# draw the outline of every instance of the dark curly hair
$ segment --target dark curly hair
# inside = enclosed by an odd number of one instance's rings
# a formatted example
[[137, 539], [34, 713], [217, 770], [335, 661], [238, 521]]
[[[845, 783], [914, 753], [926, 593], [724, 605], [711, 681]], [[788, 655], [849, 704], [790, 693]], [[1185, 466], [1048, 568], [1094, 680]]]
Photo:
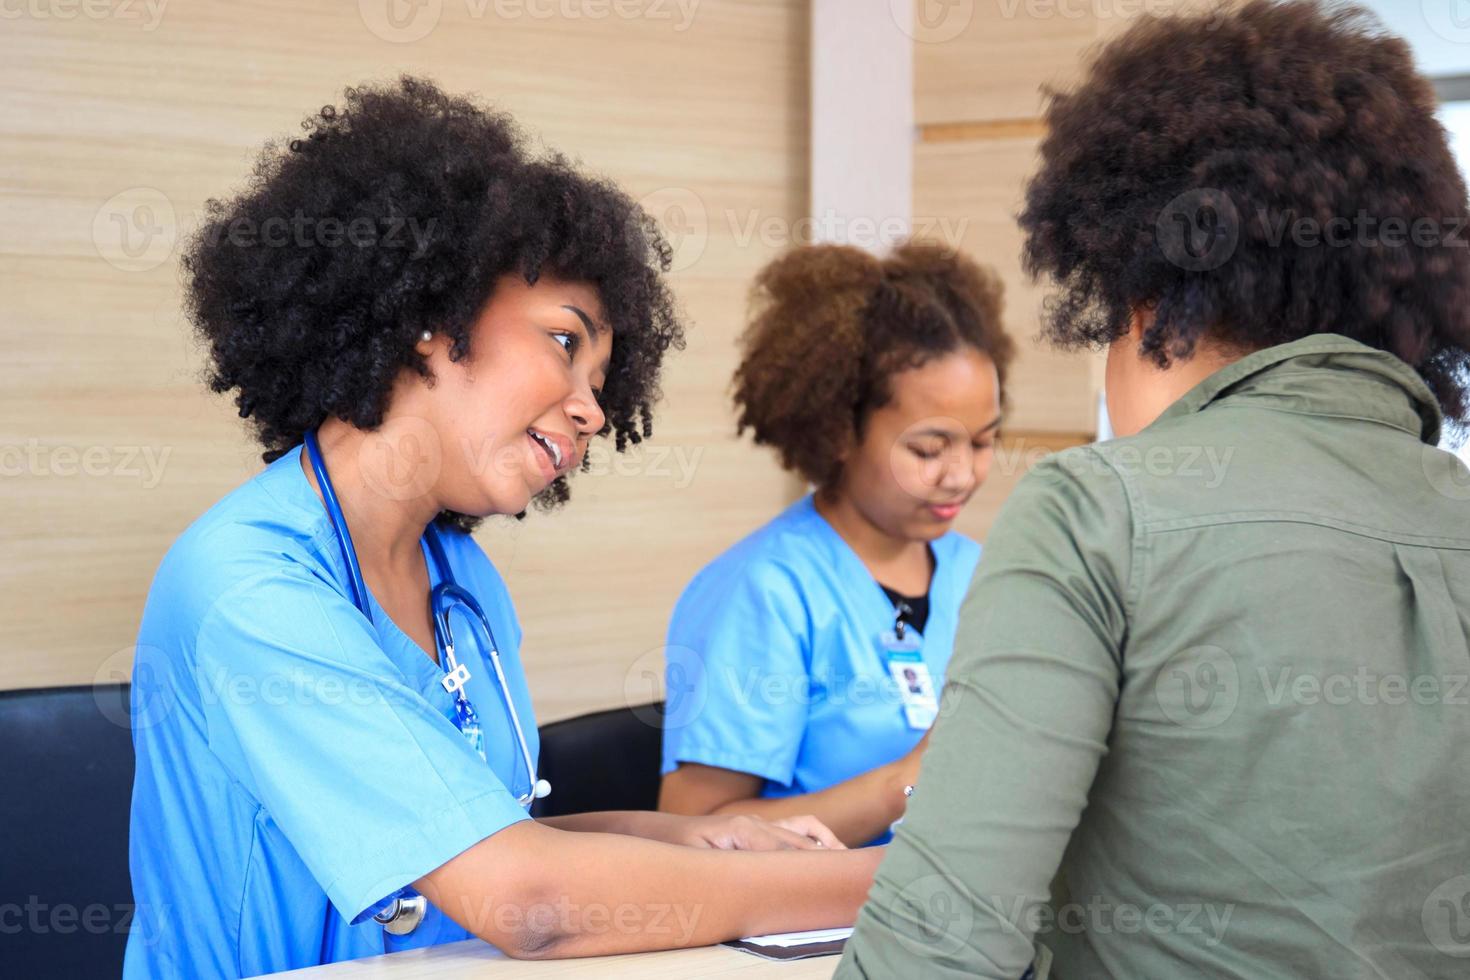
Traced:
[[954, 250], [931, 242], [909, 241], [882, 259], [848, 245], [816, 245], [797, 248], [767, 265], [754, 281], [750, 322], [742, 338], [743, 359], [734, 376], [734, 399], [739, 410], [738, 433], [751, 429], [756, 443], [776, 448], [783, 466], [824, 489], [834, 486], [841, 474], [840, 454], [861, 440], [867, 418], [891, 399], [891, 376], [967, 346], [984, 353], [996, 366], [1002, 391], [1015, 346], [1001, 323], [1002, 283], [995, 273]]
[[[515, 271], [532, 284], [544, 273], [596, 287], [615, 337], [609, 373], [599, 400], [619, 451], [651, 433], [651, 405], [659, 398], [658, 375], [666, 349], [683, 347], [682, 328], [664, 278], [672, 252], [650, 217], [613, 183], [581, 173], [561, 155], [533, 156], [512, 120], [471, 98], [447, 95], [427, 79], [404, 76], [392, 83], [347, 89], [342, 107], [328, 105], [302, 123], [306, 137], [266, 144], [247, 189], [229, 201], [209, 200], [206, 220], [183, 252], [187, 311], [211, 358], [207, 382], [214, 392], [234, 391], [240, 416], [251, 420], [267, 463], [283, 455], [330, 415], [368, 431], [382, 424], [394, 380], [405, 369], [432, 376], [415, 345], [423, 330], [448, 335], [456, 362], [469, 354], [470, 329], [501, 276]], [[569, 499], [568, 483], [561, 477], [537, 498], [548, 508]], [[447, 511], [438, 520], [468, 532], [479, 518]]]
[[1173, 358], [1188, 358], [1200, 340], [1230, 350], [1254, 350], [1322, 332], [1339, 333], [1394, 354], [1420, 372], [1452, 424], [1466, 422], [1470, 361], [1470, 256], [1463, 240], [1403, 241], [1348, 245], [1281, 233], [1303, 219], [1322, 229], [1365, 213], [1376, 220], [1463, 219], [1467, 191], [1436, 114], [1435, 92], [1414, 68], [1408, 44], [1383, 32], [1371, 13], [1358, 6], [1325, 6], [1313, 0], [1254, 1], [1199, 16], [1144, 18], [1097, 54], [1084, 81], [1067, 93], [1048, 89], [1040, 168], [1029, 184], [1019, 222], [1026, 234], [1023, 262], [1032, 277], [1048, 276], [1062, 287], [1046, 306], [1044, 333], [1062, 346], [1104, 346], [1127, 332], [1132, 307], [1152, 308], [1154, 316], [1140, 349], [1163, 367]]

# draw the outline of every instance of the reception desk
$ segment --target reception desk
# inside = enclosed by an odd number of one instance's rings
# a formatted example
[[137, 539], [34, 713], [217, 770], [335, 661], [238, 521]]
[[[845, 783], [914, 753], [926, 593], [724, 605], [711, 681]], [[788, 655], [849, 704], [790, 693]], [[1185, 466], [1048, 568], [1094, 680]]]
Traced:
[[779, 977], [785, 980], [829, 980], [841, 958], [835, 955], [783, 962], [770, 961], [751, 954], [719, 946], [614, 956], [540, 961], [519, 961], [510, 959], [480, 940], [471, 940], [276, 974], [301, 980], [455, 980], [543, 978], [625, 978], [641, 980], [680, 980], [704, 977]]

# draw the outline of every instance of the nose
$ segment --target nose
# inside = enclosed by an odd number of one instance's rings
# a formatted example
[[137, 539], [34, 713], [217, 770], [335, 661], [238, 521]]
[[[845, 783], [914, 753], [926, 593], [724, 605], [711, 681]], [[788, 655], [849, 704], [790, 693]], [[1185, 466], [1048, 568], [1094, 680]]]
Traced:
[[567, 407], [567, 413], [576, 427], [579, 434], [590, 437], [603, 429], [606, 419], [605, 414], [589, 390], [576, 393], [569, 401]]
[[966, 446], [946, 459], [940, 477], [939, 484], [942, 489], [954, 493], [969, 492], [977, 478], [975, 470], [976, 454]]

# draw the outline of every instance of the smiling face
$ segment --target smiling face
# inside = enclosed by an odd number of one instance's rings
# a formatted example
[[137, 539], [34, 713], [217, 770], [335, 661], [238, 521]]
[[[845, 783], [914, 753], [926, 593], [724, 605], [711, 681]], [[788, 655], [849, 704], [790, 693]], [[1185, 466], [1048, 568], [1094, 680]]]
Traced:
[[1000, 419], [999, 383], [994, 363], [984, 354], [968, 346], [892, 376], [892, 398], [868, 417], [860, 443], [843, 457], [843, 472], [835, 491], [846, 497], [871, 524], [896, 539], [930, 541], [944, 534], [988, 473]]
[[469, 355], [457, 362], [449, 359], [449, 341], [440, 334], [421, 344], [435, 378], [430, 384], [414, 376], [407, 391], [396, 392], [389, 415], [424, 420], [437, 440], [440, 460], [433, 489], [445, 508], [474, 516], [519, 513], [556, 479], [578, 467], [591, 437], [601, 430], [606, 420], [597, 400], [608, 371], [613, 339], [595, 288], [588, 284], [568, 282], [545, 276], [530, 286], [517, 274], [501, 278], [471, 331]]

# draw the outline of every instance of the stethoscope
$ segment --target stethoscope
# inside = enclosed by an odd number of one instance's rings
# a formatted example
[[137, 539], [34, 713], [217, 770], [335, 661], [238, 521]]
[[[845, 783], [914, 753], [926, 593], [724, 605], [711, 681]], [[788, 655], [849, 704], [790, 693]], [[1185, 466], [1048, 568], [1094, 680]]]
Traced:
[[[456, 700], [456, 725], [483, 760], [485, 756], [484, 738], [474, 706], [466, 694], [465, 685], [470, 678], [469, 668], [457, 659], [450, 615], [459, 606], [473, 629], [478, 624], [483, 648], [494, 671], [531, 785], [528, 791], [515, 797], [522, 807], [529, 807], [534, 800], [547, 797], [552, 789], [548, 781], [536, 777], [536, 768], [512, 696], [489, 622], [477, 600], [455, 582], [437, 527], [432, 522], [425, 530], [425, 539], [440, 580], [429, 595], [437, 654], [445, 674], [440, 683]], [[320, 450], [314, 430], [305, 433], [305, 447], [347, 569], [349, 586], [355, 606], [373, 623], [373, 616], [354, 546]], [[397, 899], [375, 917], [390, 934], [403, 935], [413, 931], [426, 914], [427, 901], [420, 895]]]

